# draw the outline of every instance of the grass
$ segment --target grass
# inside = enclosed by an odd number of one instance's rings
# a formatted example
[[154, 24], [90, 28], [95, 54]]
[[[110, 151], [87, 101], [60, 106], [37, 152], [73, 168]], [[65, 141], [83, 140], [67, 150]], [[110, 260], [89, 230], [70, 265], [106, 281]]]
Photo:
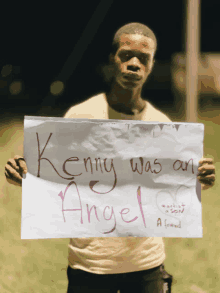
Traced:
[[[199, 239], [164, 238], [167, 258], [166, 257], [165, 264], [166, 270], [174, 276], [173, 293], [187, 293], [196, 292], [191, 289], [192, 285], [195, 284], [205, 292], [212, 293], [216, 293], [220, 292], [220, 263], [219, 245], [220, 241], [220, 222], [219, 218], [220, 196], [220, 187], [217, 179], [214, 188], [212, 188], [202, 192], [202, 208], [203, 230], [203, 238]], [[204, 156], [207, 157], [213, 158], [216, 166], [216, 179], [220, 174], [220, 141], [219, 137], [220, 129], [220, 106], [206, 105], [199, 111], [198, 119], [198, 123], [204, 123], [205, 127], [204, 148]], [[173, 116], [174, 120], [185, 120], [183, 119], [177, 119]]]
[[[0, 125], [0, 145], [3, 151], [0, 154], [0, 242], [0, 293], [40, 293], [57, 292], [64, 293], [67, 289], [67, 277], [66, 275], [69, 239], [20, 240], [21, 216], [21, 188], [8, 184], [4, 177], [4, 167], [8, 159], [17, 154], [22, 155], [23, 147], [23, 121], [14, 119], [10, 121], [2, 121]], [[218, 293], [220, 286], [220, 255], [219, 251], [220, 235], [220, 222], [219, 217], [220, 195], [220, 188], [217, 180], [215, 185], [212, 189], [202, 192], [203, 239], [164, 238], [167, 257], [165, 261], [165, 268], [174, 278], [172, 293], [194, 293], [192, 285], [194, 284], [205, 292], [212, 293]], [[218, 136], [220, 132], [220, 108], [206, 107], [200, 110], [198, 122], [205, 123], [204, 155], [213, 158], [215, 162], [217, 179], [220, 172], [220, 140]], [[170, 112], [170, 117], [174, 120], [179, 121], [183, 121], [183, 117], [177, 118], [176, 114]]]

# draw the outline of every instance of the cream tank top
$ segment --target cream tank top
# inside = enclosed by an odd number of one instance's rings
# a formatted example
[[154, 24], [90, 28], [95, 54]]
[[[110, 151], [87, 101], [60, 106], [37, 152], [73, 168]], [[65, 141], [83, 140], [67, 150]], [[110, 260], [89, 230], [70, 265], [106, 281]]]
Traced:
[[[68, 265], [74, 269], [78, 269], [92, 273], [99, 274], [114, 274], [138, 271], [154, 268], [162, 264], [166, 258], [164, 243], [162, 237], [95, 237], [93, 238], [71, 238], [68, 247]], [[172, 122], [169, 118], [146, 101], [146, 105], [142, 112], [136, 115], [128, 115], [117, 112], [110, 107], [107, 102], [106, 95], [103, 93], [88, 99], [88, 100], [69, 109], [63, 118], [78, 118], [101, 119], [113, 119], [136, 120], [150, 121], [167, 122]]]

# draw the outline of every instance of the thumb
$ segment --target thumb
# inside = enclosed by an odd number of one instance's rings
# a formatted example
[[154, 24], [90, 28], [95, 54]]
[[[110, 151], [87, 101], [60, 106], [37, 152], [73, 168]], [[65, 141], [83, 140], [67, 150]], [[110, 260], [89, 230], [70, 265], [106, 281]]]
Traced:
[[27, 166], [25, 161], [21, 160], [19, 160], [19, 164], [21, 168], [22, 172], [26, 174], [27, 172]]
[[15, 158], [14, 158], [16, 162], [19, 167], [21, 172], [26, 174], [27, 172], [27, 166], [24, 158], [20, 156], [15, 156]]

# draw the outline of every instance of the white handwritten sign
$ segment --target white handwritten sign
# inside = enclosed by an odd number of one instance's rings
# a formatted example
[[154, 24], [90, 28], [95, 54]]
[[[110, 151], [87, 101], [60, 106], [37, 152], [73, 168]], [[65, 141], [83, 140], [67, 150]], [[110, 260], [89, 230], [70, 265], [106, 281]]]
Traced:
[[21, 239], [101, 237], [190, 237], [197, 238], [202, 236], [201, 190], [197, 178], [198, 161], [203, 157], [204, 124], [194, 123], [166, 123], [120, 120], [101, 120], [53, 118], [25, 116], [24, 125], [24, 156], [27, 163], [28, 171], [26, 177], [22, 182], [22, 210]]

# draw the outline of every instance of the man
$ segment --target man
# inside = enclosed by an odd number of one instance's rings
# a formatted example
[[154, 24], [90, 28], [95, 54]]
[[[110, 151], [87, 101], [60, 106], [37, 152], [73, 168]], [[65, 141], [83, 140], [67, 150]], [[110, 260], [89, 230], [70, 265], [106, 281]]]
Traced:
[[[134, 237], [96, 238], [79, 238], [70, 239], [69, 248], [69, 264], [67, 272], [69, 281], [68, 293], [73, 292], [116, 292], [120, 289], [120, 293], [129, 292], [153, 292], [157, 293], [162, 292], [164, 282], [162, 276], [163, 263], [165, 259], [165, 251], [162, 237], [146, 237], [138, 238]], [[171, 121], [167, 116], [155, 108], [141, 97], [142, 88], [153, 67], [157, 43], [154, 33], [147, 26], [137, 23], [130, 23], [119, 29], [115, 34], [112, 46], [112, 52], [110, 56], [110, 63], [112, 70], [112, 76], [109, 91], [93, 97], [84, 102], [73, 107], [68, 110], [64, 117], [69, 118], [114, 119], [137, 120], [167, 122]], [[5, 167], [5, 174], [8, 181], [14, 184], [21, 185], [22, 179], [22, 172], [27, 173], [27, 167], [25, 162], [19, 155], [14, 158], [9, 160]], [[198, 177], [203, 189], [213, 186], [215, 179], [215, 169], [212, 159], [203, 159], [200, 160], [201, 167], [197, 170], [201, 171]]]

